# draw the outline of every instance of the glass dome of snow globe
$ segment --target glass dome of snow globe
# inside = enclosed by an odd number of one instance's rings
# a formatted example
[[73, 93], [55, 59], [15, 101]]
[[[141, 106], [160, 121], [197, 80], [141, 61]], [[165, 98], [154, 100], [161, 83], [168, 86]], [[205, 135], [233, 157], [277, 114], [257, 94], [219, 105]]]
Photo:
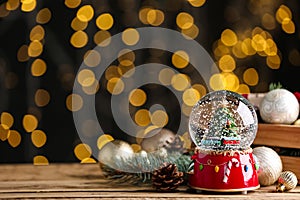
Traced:
[[200, 149], [221, 151], [228, 150], [244, 150], [249, 149], [255, 138], [258, 125], [257, 116], [254, 108], [251, 103], [249, 103], [247, 99], [237, 93], [225, 90], [222, 90], [209, 93], [199, 100], [192, 110], [189, 121], [189, 132], [193, 141]]

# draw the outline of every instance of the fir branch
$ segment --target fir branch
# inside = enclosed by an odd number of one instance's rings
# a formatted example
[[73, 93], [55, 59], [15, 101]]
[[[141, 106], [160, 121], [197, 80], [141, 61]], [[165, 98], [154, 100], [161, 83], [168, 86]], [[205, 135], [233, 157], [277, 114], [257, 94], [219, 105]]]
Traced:
[[269, 91], [277, 89], [279, 89], [283, 88], [282, 84], [279, 82], [277, 83], [271, 83], [269, 86]]

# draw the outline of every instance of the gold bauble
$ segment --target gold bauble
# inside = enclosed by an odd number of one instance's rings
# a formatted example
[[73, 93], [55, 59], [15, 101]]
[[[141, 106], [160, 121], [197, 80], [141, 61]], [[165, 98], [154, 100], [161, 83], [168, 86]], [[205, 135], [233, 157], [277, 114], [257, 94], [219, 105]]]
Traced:
[[282, 162], [280, 157], [273, 149], [266, 147], [257, 147], [253, 149], [253, 154], [256, 156], [259, 163], [259, 167], [258, 176], [260, 185], [265, 186], [271, 185], [275, 183], [278, 179], [279, 176], [282, 171]]
[[116, 140], [109, 142], [102, 147], [99, 151], [98, 156], [98, 161], [103, 164], [107, 165], [112, 168], [117, 169], [117, 167], [116, 163], [122, 159], [127, 159], [133, 156], [134, 154], [134, 152], [131, 146], [126, 142], [119, 140]]
[[276, 187], [276, 191], [281, 192], [288, 191], [294, 189], [297, 185], [298, 182], [297, 177], [293, 172], [289, 171], [286, 171], [281, 173], [278, 179], [278, 183]]
[[155, 129], [149, 132], [143, 140], [142, 139], [141, 145], [142, 149], [148, 152], [152, 152], [156, 151], [161, 148], [173, 142], [175, 138], [175, 134], [171, 131], [167, 129], [163, 128], [164, 129]]

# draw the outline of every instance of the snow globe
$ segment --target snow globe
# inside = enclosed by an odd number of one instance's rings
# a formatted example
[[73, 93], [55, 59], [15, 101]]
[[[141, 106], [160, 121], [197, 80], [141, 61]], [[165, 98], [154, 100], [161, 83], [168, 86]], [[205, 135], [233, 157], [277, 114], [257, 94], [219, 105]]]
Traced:
[[259, 188], [258, 174], [257, 176], [258, 165], [255, 160], [250, 146], [254, 140], [257, 132], [258, 122], [254, 107], [242, 96], [233, 92], [225, 90], [220, 90], [209, 93], [199, 100], [192, 110], [189, 121], [189, 132], [192, 139], [196, 146], [194, 154], [192, 157], [193, 162], [193, 166], [190, 173], [189, 182], [190, 187], [199, 190], [227, 192], [238, 192], [247, 193], [247, 191]]

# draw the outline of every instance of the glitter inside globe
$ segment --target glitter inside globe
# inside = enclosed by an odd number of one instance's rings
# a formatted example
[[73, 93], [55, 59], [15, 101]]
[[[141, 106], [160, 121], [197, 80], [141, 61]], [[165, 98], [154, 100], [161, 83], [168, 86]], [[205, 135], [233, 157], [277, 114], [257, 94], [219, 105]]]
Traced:
[[224, 90], [210, 92], [202, 98], [198, 102], [193, 108], [189, 120], [189, 132], [195, 144], [202, 149], [213, 150], [243, 150], [248, 149], [255, 139], [258, 125], [257, 118], [254, 107], [242, 96], [236, 93]]

